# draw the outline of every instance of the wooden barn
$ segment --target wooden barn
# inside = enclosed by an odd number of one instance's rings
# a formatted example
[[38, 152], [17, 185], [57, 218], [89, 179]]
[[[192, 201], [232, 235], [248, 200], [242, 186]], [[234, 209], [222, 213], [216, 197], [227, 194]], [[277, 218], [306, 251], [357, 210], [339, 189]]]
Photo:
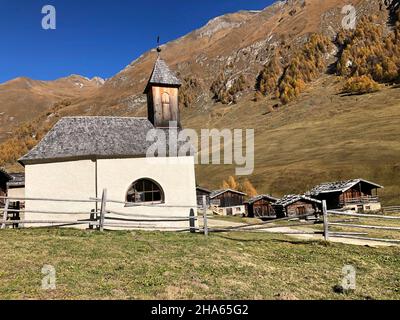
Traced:
[[237, 215], [245, 215], [245, 210], [244, 199], [246, 194], [235, 190], [229, 189], [222, 189], [213, 191], [210, 195], [210, 205], [216, 207], [216, 213], [220, 215], [230, 216]]
[[304, 195], [287, 195], [273, 204], [273, 207], [276, 213], [277, 218], [289, 217], [293, 217], [305, 215], [310, 214], [320, 214], [321, 201], [308, 197]]
[[341, 208], [358, 212], [365, 212], [378, 211], [382, 209], [378, 193], [379, 189], [384, 188], [380, 185], [363, 179], [356, 179], [354, 180], [342, 181], [338, 182], [324, 183], [313, 188], [309, 193], [310, 196], [319, 200], [326, 200], [328, 209], [337, 209]]
[[245, 204], [246, 208], [247, 216], [253, 218], [276, 218], [275, 210], [273, 206], [279, 199], [269, 195], [259, 195], [248, 200]]
[[212, 192], [209, 190], [205, 188], [198, 186], [196, 187], [197, 205], [200, 207], [204, 206], [203, 205], [203, 198], [205, 195], [206, 199], [206, 205], [209, 206], [210, 204], [210, 196]]
[[25, 196], [25, 174], [23, 173], [12, 173], [8, 174], [10, 175], [12, 179], [11, 180], [7, 182], [7, 193], [8, 197], [13, 198], [24, 198]]
[[[7, 183], [13, 179], [11, 175], [7, 173], [6, 169], [0, 168], [0, 196], [4, 197], [7, 196]], [[4, 199], [0, 199], [0, 205], [4, 206], [4, 202], [5, 203]]]

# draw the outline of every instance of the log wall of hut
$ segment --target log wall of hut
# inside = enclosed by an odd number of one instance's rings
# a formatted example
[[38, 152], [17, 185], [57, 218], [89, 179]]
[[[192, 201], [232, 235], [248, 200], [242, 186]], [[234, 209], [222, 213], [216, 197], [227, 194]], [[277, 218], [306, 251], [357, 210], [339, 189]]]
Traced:
[[369, 197], [377, 195], [377, 189], [370, 186], [361, 184], [355, 186], [343, 193], [339, 192], [323, 193], [316, 197], [319, 200], [326, 200], [328, 209], [336, 209], [341, 208], [347, 203], [351, 201], [355, 202], [357, 200], [361, 201], [363, 197]]
[[365, 186], [356, 186], [341, 194], [339, 200], [341, 203], [345, 203], [348, 201], [356, 199], [360, 199], [360, 201], [362, 197], [372, 196], [373, 192], [372, 193], [373, 189], [372, 188], [368, 188]]
[[198, 206], [202, 206], [203, 204], [203, 196], [206, 196], [206, 203], [208, 207], [210, 204], [210, 192], [204, 191], [206, 190], [198, 189], [196, 190], [197, 200], [197, 204]]
[[[3, 197], [7, 196], [7, 182], [10, 181], [10, 177], [9, 177], [2, 171], [0, 171], [0, 196]], [[5, 202], [4, 199], [0, 199], [0, 205], [3, 206], [4, 206]]]
[[239, 206], [243, 205], [244, 201], [244, 197], [243, 195], [228, 191], [219, 195], [211, 200], [211, 203], [223, 208]]
[[304, 215], [317, 213], [320, 211], [318, 206], [317, 203], [309, 202], [302, 200], [301, 200], [286, 206], [287, 207], [280, 206], [276, 206], [274, 207], [276, 214], [278, 218], [289, 217], [294, 217]]
[[248, 216], [253, 218], [256, 217], [276, 217], [276, 213], [275, 210], [270, 202], [264, 199], [260, 199], [262, 200], [256, 201], [257, 202], [247, 204]]
[[288, 217], [293, 216], [298, 216], [303, 215], [316, 213], [318, 210], [317, 205], [314, 203], [309, 203], [305, 201], [298, 201], [286, 207], [286, 213]]

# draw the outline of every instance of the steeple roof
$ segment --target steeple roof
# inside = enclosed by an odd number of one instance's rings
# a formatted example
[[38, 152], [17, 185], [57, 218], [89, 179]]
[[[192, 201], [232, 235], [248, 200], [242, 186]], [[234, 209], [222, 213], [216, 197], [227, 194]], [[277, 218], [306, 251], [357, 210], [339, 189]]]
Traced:
[[151, 85], [158, 85], [167, 86], [180, 87], [182, 84], [180, 80], [177, 77], [174, 72], [171, 71], [165, 61], [158, 57], [158, 58], [155, 64], [152, 74], [145, 90], [146, 94], [148, 90]]

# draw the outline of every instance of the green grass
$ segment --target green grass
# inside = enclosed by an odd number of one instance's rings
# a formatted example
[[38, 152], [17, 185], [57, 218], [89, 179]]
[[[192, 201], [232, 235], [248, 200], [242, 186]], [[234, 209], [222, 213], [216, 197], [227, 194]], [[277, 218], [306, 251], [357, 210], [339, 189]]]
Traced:
[[[65, 229], [59, 230], [9, 230], [0, 232], [0, 244], [2, 248], [0, 255], [0, 299], [276, 299], [280, 298], [299, 299], [400, 299], [400, 247], [374, 248], [316, 242], [305, 242], [277, 235], [236, 233], [211, 235], [208, 239], [201, 235], [150, 232], [109, 232], [103, 233]], [[343, 266], [350, 264], [357, 268], [357, 290], [348, 294], [336, 294], [332, 287], [341, 283]], [[57, 288], [54, 292], [41, 290], [41, 270], [44, 265], [53, 265], [57, 272]]]

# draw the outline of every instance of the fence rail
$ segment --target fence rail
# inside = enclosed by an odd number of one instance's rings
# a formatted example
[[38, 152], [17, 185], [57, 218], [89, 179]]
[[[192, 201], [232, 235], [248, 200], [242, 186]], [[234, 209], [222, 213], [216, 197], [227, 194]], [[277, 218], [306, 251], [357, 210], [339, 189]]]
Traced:
[[[322, 219], [317, 218], [313, 221], [301, 221], [315, 216], [315, 213], [302, 215], [294, 217], [287, 217], [255, 223], [242, 223], [236, 226], [216, 227], [210, 227], [209, 222], [214, 216], [208, 216], [208, 207], [205, 195], [203, 199], [203, 205], [199, 208], [199, 215], [195, 214], [195, 208], [188, 206], [180, 206], [166, 205], [157, 203], [135, 204], [108, 199], [106, 189], [104, 189], [101, 198], [81, 199], [17, 198], [0, 197], [4, 202], [4, 208], [0, 209], [2, 216], [0, 222], [1, 230], [10, 227], [19, 228], [28, 225], [42, 227], [87, 226], [91, 229], [102, 231], [112, 228], [147, 230], [164, 230], [180, 232], [203, 233], [206, 237], [211, 233], [236, 232], [271, 232], [275, 234], [296, 235], [322, 235], [327, 242], [332, 238], [343, 238], [391, 243], [400, 243], [400, 239], [389, 239], [378, 236], [373, 238], [368, 231], [380, 232], [400, 232], [400, 216], [356, 213], [336, 210], [328, 210], [325, 200], [322, 204]], [[95, 208], [91, 210], [78, 212], [43, 210], [31, 210], [23, 208], [14, 208], [15, 203], [26, 201], [56, 202], [93, 204]], [[150, 214], [127, 212], [110, 209], [109, 204], [122, 204], [126, 207], [135, 208], [174, 208], [187, 209], [187, 215], [173, 215], [165, 216]], [[399, 222], [399, 226], [378, 223], [364, 224], [359, 222], [364, 219], [383, 221], [394, 223]], [[310, 229], [300, 230], [293, 229], [279, 230], [281, 228], [309, 227], [323, 224], [323, 231]], [[21, 214], [48, 215], [49, 219], [20, 218]], [[396, 212], [400, 207], [393, 206], [384, 208], [385, 213], [387, 209]], [[336, 228], [348, 228], [352, 230], [337, 231]], [[204, 223], [200, 228], [197, 224], [200, 220]], [[341, 217], [341, 219], [332, 220], [332, 216]], [[58, 215], [63, 217], [59, 219], [50, 218]], [[71, 221], [66, 217], [71, 216]], [[79, 220], [77, 216], [83, 216]]]
[[[339, 231], [335, 232], [330, 230], [330, 228], [344, 228], [368, 230], [373, 230], [377, 232], [382, 231], [391, 231], [396, 232], [400, 231], [400, 216], [394, 216], [371, 214], [365, 214], [334, 210], [327, 210], [326, 205], [326, 201], [323, 201], [324, 229], [324, 237], [328, 242], [330, 237], [335, 238], [343, 238], [368, 241], [374, 241], [378, 242], [400, 244], [400, 239], [396, 239], [384, 238], [380, 235], [374, 237], [370, 236], [368, 232], [361, 233], [355, 233]], [[361, 224], [359, 220], [365, 220], [369, 221], [374, 220], [394, 223], [398, 222], [399, 226], [391, 225]], [[329, 217], [333, 216], [337, 216], [351, 218], [351, 220], [337, 221], [330, 221]], [[400, 212], [395, 210], [400, 207], [387, 207], [382, 209], [386, 214], [388, 208], [394, 211], [392, 213]]]
[[[133, 204], [122, 201], [111, 200], [107, 198], [107, 191], [105, 188], [101, 198], [79, 199], [62, 199], [40, 198], [8, 197], [0, 197], [4, 202], [4, 208], [1, 208], [2, 218], [0, 221], [1, 230], [11, 226], [18, 228], [28, 225], [37, 226], [73, 226], [86, 225], [91, 229], [95, 228], [100, 231], [104, 231], [106, 227], [111, 228], [142, 229], [188, 231], [192, 232], [201, 231], [196, 225], [198, 219], [192, 206], [177, 206], [152, 203], [140, 204]], [[44, 202], [58, 202], [80, 204], [94, 204], [94, 209], [86, 211], [72, 211], [31, 210], [23, 208], [13, 208], [14, 203], [23, 203], [27, 201]], [[115, 204], [122, 204], [129, 208], [174, 208], [187, 209], [187, 215], [171, 215], [163, 216], [151, 214], [141, 214], [109, 210], [107, 205], [112, 203]], [[35, 215], [64, 216], [59, 219], [52, 218], [36, 219], [30, 217], [30, 219], [20, 218], [25, 214]], [[85, 216], [89, 217], [86, 219], [77, 219], [77, 216]], [[187, 223], [187, 225], [174, 225], [179, 223], [182, 224]], [[71, 216], [71, 220], [68, 220], [68, 216]], [[168, 223], [168, 226], [163, 225]]]
[[382, 209], [385, 214], [400, 213], [400, 206], [392, 206], [388, 207], [383, 207]]

